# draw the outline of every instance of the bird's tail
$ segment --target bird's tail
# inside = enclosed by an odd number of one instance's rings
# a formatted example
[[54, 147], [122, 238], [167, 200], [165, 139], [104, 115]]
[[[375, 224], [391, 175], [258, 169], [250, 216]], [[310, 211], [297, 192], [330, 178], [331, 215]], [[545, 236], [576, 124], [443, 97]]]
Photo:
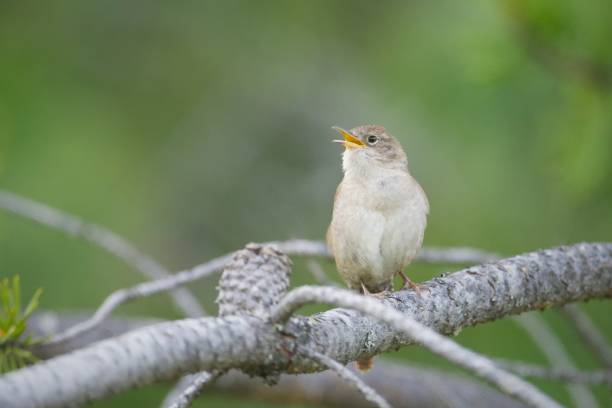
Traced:
[[366, 358], [359, 359], [356, 361], [356, 365], [359, 370], [363, 372], [367, 372], [368, 371], [373, 367], [374, 359], [373, 357], [368, 357]]

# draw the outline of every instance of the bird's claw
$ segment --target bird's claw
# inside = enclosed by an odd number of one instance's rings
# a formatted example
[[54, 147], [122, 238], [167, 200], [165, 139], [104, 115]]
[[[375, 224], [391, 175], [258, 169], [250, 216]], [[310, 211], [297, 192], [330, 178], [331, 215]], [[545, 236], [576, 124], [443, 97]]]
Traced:
[[422, 290], [425, 289], [425, 285], [415, 283], [407, 276], [402, 272], [399, 273], [403, 281], [403, 284], [402, 289], [411, 289], [415, 291], [419, 295], [420, 295]]
[[385, 299], [386, 297], [392, 293], [393, 292], [389, 290], [385, 290], [380, 292], [374, 293], [369, 293], [366, 295], [379, 299]]
[[368, 296], [374, 297], [379, 299], [383, 299], [392, 292], [389, 290], [384, 290], [380, 292], [372, 293], [369, 291], [363, 283], [361, 283], [361, 287], [363, 295]]
[[412, 289], [420, 295], [423, 289], [425, 289], [425, 285], [415, 283], [410, 280], [406, 281], [405, 281], [402, 287], [402, 289]]

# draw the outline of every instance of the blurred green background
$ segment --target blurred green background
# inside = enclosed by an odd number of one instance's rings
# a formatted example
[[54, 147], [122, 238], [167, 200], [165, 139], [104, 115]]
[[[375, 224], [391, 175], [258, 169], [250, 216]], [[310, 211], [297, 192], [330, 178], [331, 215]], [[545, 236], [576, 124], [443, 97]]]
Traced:
[[[294, 238], [322, 239], [330, 217], [333, 192], [341, 177], [339, 147], [331, 144], [333, 125], [383, 124], [404, 144], [412, 170], [429, 196], [432, 210], [424, 245], [474, 246], [508, 255], [567, 243], [612, 240], [612, 6], [608, 0], [518, 1], [346, 1], [75, 1], [34, 2], [5, 0], [0, 3], [0, 186], [114, 229], [173, 270], [184, 269], [250, 242]], [[43, 286], [42, 308], [58, 310], [94, 309], [110, 291], [143, 280], [136, 271], [93, 246], [0, 211], [0, 277], [20, 273], [27, 294]], [[457, 340], [485, 354], [546, 364], [543, 354], [513, 321], [506, 320], [462, 331]], [[542, 313], [582, 369], [599, 367], [568, 324], [555, 310]], [[155, 406], [170, 386], [160, 384], [97, 403], [95, 407]], [[123, 307], [122, 314], [181, 317], [165, 295]], [[612, 340], [611, 302], [595, 301], [583, 307]], [[385, 357], [455, 369], [420, 348], [411, 347]], [[198, 403], [204, 406], [257, 406], [225, 395], [209, 393]], [[459, 267], [414, 264], [409, 271], [418, 281]], [[217, 276], [191, 286], [212, 311]], [[536, 384], [567, 405], [571, 401], [564, 387], [536, 380]], [[312, 282], [304, 263], [297, 261], [294, 284]], [[612, 405], [611, 393], [594, 388], [602, 406]], [[332, 277], [333, 265], [324, 265]]]

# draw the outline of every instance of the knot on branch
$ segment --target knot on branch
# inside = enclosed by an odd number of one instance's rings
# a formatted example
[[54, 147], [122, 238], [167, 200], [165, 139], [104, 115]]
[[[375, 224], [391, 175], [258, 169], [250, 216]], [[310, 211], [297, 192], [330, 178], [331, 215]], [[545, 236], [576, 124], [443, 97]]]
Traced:
[[219, 294], [216, 300], [219, 306], [219, 316], [238, 315], [249, 315], [264, 319], [268, 317], [272, 309], [286, 293], [288, 288], [291, 270], [291, 262], [288, 257], [273, 246], [250, 243], [242, 250], [236, 252], [232, 259], [225, 268], [220, 279], [218, 287]]

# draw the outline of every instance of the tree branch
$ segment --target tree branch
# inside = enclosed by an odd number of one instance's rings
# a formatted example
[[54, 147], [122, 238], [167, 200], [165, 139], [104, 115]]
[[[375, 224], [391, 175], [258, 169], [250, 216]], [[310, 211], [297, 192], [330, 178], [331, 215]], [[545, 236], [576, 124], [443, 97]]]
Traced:
[[371, 402], [380, 408], [391, 408], [388, 402], [372, 388], [365, 383], [356, 375], [347, 368], [336, 361], [323, 354], [304, 348], [300, 348], [300, 352], [302, 353], [319, 364], [328, 368], [335, 372], [338, 376], [340, 378], [355, 388], [363, 395], [366, 400]]
[[[8, 191], [0, 190], [0, 208], [76, 237], [80, 237], [102, 249], [133, 267], [144, 276], [150, 279], [157, 279], [172, 276], [170, 272], [154, 259], [139, 250], [121, 236], [103, 227], [83, 221], [79, 218], [48, 206], [20, 196]], [[170, 294], [178, 307], [189, 317], [198, 317], [206, 314], [197, 299], [187, 289], [178, 289]]]
[[499, 366], [522, 376], [542, 378], [549, 380], [592, 385], [602, 385], [608, 387], [612, 387], [612, 370], [588, 371], [589, 372], [582, 371], [554, 368], [543, 367], [538, 365], [512, 361], [495, 359], [495, 363]]
[[[118, 307], [133, 300], [150, 296], [175, 289], [188, 283], [196, 281], [219, 271], [230, 261], [235, 253], [229, 253], [199, 265], [189, 270], [182, 271], [164, 278], [142, 283], [129, 288], [120, 289], [110, 294], [103, 302], [91, 318], [78, 324], [55, 336], [47, 342], [38, 346], [37, 353], [41, 355], [54, 355], [59, 354], [57, 350], [65, 350], [71, 348], [70, 344], [78, 340], [78, 336], [83, 336], [101, 324]], [[479, 250], [468, 248], [460, 248], [456, 249], [424, 249], [418, 259], [424, 262], [457, 263], [486, 261], [494, 258], [496, 256]], [[288, 255], [330, 257], [329, 250], [323, 242], [296, 239], [287, 241], [273, 241], [260, 245], [273, 246]]]
[[[514, 400], [486, 386], [469, 379], [447, 372], [426, 367], [393, 363], [379, 359], [371, 370], [361, 375], [366, 383], [378, 390], [393, 406], [414, 407], [446, 408], [450, 405], [458, 407], [471, 407], [477, 404], [499, 408], [515, 408], [523, 406]], [[297, 375], [283, 375], [275, 386], [271, 387], [236, 371], [232, 371], [211, 384], [213, 388], [246, 398], [260, 398], [278, 401], [299, 401], [316, 405], [344, 407], [348, 405], [356, 407], [370, 407], [370, 403], [364, 400], [361, 395], [330, 371], [313, 374]], [[28, 322], [28, 331], [37, 337], [48, 336], [86, 319], [90, 313], [61, 313], [47, 311], [34, 314]], [[104, 339], [121, 335], [131, 330], [161, 322], [161, 319], [145, 318], [122, 318], [114, 317], [107, 320], [95, 330], [80, 338], [79, 348]], [[168, 406], [190, 383], [191, 375], [184, 377], [169, 395], [162, 406]]]
[[[168, 398], [163, 402], [163, 407], [174, 408], [188, 408], [194, 400], [198, 397], [204, 388], [214, 382], [220, 374], [215, 374], [207, 372], [201, 372], [184, 378], [184, 380], [188, 380], [188, 385], [183, 389], [179, 389], [180, 392], [176, 399]], [[182, 385], [182, 381], [178, 384]]]
[[[417, 366], [409, 367], [378, 359], [373, 368], [366, 373], [360, 375], [367, 384], [378, 391], [393, 407], [412, 408], [447, 408], [451, 407], [462, 408], [478, 407], [513, 408], [525, 407], [521, 403], [491, 388], [463, 377], [440, 370]], [[372, 404], [364, 399], [362, 395], [331, 371], [327, 370], [316, 374], [282, 375], [277, 385], [271, 387], [263, 385], [261, 380], [252, 378], [237, 371], [232, 371], [215, 382], [214, 389], [245, 398], [253, 398], [276, 402], [300, 402], [317, 406], [344, 408], [348, 406], [355, 408], [371, 408]]]
[[[573, 370], [576, 368], [569, 354], [560, 340], [542, 317], [534, 313], [530, 313], [514, 317], [514, 321], [525, 330], [540, 349], [553, 368], [568, 370]], [[596, 408], [598, 405], [595, 398], [590, 390], [582, 384], [571, 383], [566, 385], [575, 406], [583, 408]]]
[[480, 264], [497, 261], [501, 258], [498, 254], [493, 253], [474, 248], [464, 247], [442, 248], [434, 247], [425, 247], [420, 250], [417, 260], [432, 263], [461, 264]]
[[533, 407], [560, 407], [560, 405], [533, 386], [514, 375], [501, 370], [489, 359], [465, 348], [415, 320], [408, 314], [399, 312], [391, 307], [373, 298], [356, 294], [347, 290], [325, 287], [315, 287], [303, 286], [289, 293], [274, 311], [269, 319], [274, 323], [284, 322], [298, 309], [305, 305], [312, 303], [320, 303], [354, 309], [370, 316], [389, 325], [394, 330], [407, 336], [413, 341], [424, 346], [433, 352], [465, 368], [494, 385], [498, 386], [501, 390]]
[[308, 261], [307, 266], [308, 270], [314, 279], [317, 284], [325, 286], [339, 287], [339, 285], [328, 277], [320, 263], [316, 260], [312, 259]]
[[560, 309], [573, 324], [580, 336], [593, 352], [604, 364], [608, 368], [612, 369], [612, 349], [608, 344], [606, 340], [602, 334], [594, 324], [586, 313], [582, 311], [578, 305], [568, 305], [561, 309]]
[[[411, 339], [393, 330], [386, 324], [355, 311], [335, 309], [309, 317], [294, 317], [280, 330], [259, 318], [245, 315], [183, 320], [149, 326], [91, 346], [0, 377], [0, 406], [8, 408], [26, 406], [60, 406], [79, 404], [152, 382], [174, 378], [189, 372], [238, 368], [245, 372], [272, 378], [282, 372], [300, 373], [321, 370], [295, 353], [299, 344], [321, 352], [342, 363], [373, 355], [412, 343]], [[578, 244], [518, 256], [495, 263], [474, 267], [425, 283], [420, 295], [410, 291], [393, 292], [385, 299], [388, 305], [443, 334], [453, 334], [465, 327], [528, 311], [593, 298], [612, 297], [612, 244]], [[284, 307], [277, 316], [289, 315], [291, 310]]]

